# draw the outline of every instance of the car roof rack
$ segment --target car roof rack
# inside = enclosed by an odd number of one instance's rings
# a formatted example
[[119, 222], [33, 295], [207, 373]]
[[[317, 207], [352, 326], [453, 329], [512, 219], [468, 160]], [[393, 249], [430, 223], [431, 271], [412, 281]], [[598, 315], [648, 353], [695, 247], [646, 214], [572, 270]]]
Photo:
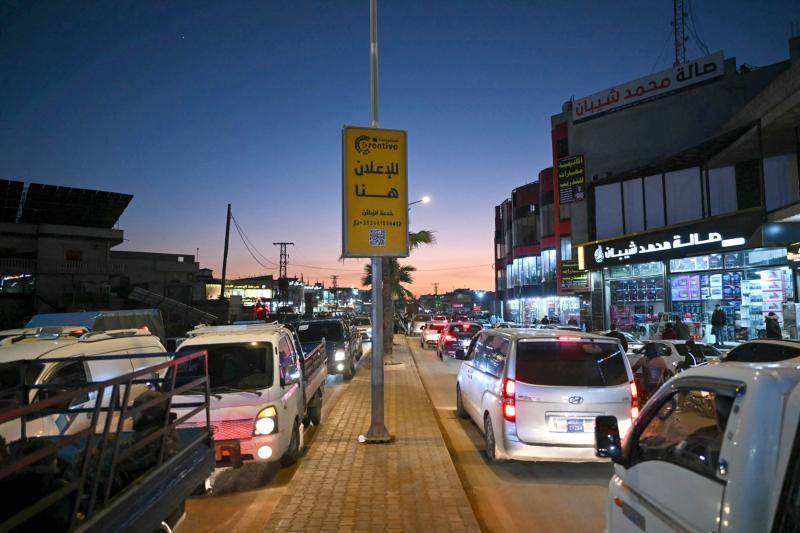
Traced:
[[199, 335], [221, 333], [243, 333], [265, 331], [278, 331], [285, 328], [283, 324], [276, 322], [251, 324], [236, 324], [213, 326], [203, 325], [199, 325], [187, 333], [187, 337], [194, 337]]
[[115, 330], [97, 331], [88, 332], [80, 337], [79, 342], [95, 342], [104, 340], [140, 336], [153, 336], [153, 335], [146, 326], [138, 328], [120, 329]]

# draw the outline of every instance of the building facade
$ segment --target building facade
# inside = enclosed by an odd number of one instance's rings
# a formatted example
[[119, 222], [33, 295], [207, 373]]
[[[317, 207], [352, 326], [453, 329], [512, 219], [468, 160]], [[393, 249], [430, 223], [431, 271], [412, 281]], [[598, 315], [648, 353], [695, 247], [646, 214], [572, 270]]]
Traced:
[[800, 162], [798, 156], [800, 117], [800, 38], [789, 41], [789, 60], [759, 68], [736, 64], [736, 58], [725, 58], [721, 52], [565, 104], [561, 113], [551, 117], [556, 210], [571, 221], [570, 235], [579, 271], [589, 275], [588, 322], [590, 329], [604, 329], [613, 323], [644, 338], [659, 338], [667, 321], [683, 320], [694, 337], [713, 342], [709, 317], [717, 304], [726, 313], [725, 340], [744, 340], [763, 336], [765, 314], [775, 312], [785, 331], [796, 338], [797, 273], [790, 255], [793, 243], [800, 242]]

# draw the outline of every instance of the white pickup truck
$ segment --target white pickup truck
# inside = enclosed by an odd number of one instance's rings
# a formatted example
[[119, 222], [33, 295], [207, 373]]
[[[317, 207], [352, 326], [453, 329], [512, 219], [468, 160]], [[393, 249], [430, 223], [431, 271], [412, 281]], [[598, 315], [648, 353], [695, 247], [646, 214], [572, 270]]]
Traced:
[[597, 456], [613, 459], [615, 471], [609, 486], [606, 530], [612, 532], [666, 532], [683, 531], [722, 532], [797, 531], [800, 526], [800, 439], [798, 432], [800, 413], [800, 367], [797, 359], [778, 363], [725, 363], [688, 370], [671, 379], [650, 399], [622, 443], [615, 417], [597, 417], [595, 432]]
[[[244, 462], [270, 462], [279, 460], [286, 465], [295, 463], [303, 446], [304, 423], [320, 424], [322, 414], [322, 400], [327, 372], [326, 354], [323, 342], [304, 354], [296, 333], [285, 325], [276, 324], [251, 324], [198, 327], [188, 333], [189, 338], [180, 345], [179, 352], [207, 350], [210, 387], [210, 416], [214, 439], [217, 465], [239, 467]], [[202, 413], [184, 423], [183, 427], [200, 426], [205, 423]], [[182, 401], [190, 400], [193, 393], [188, 391]]]

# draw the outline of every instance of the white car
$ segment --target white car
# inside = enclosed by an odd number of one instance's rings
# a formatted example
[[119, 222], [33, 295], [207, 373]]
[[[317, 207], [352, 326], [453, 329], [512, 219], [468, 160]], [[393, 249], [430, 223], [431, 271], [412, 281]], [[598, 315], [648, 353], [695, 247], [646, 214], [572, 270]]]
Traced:
[[596, 451], [598, 456], [611, 458], [615, 464], [609, 487], [605, 531], [638, 533], [645, 531], [667, 532], [684, 531], [735, 533], [797, 531], [800, 520], [798, 497], [800, 490], [800, 372], [795, 361], [781, 363], [745, 363], [729, 362], [689, 370], [668, 381], [648, 402], [623, 442], [620, 437], [627, 431], [618, 427], [614, 417], [598, 417], [596, 424]]
[[[245, 462], [272, 462], [280, 460], [284, 464], [292, 464], [297, 460], [303, 447], [304, 420], [319, 424], [322, 414], [322, 397], [327, 370], [324, 344], [319, 343], [314, 351], [304, 355], [299, 340], [291, 330], [279, 323], [197, 327], [189, 333], [189, 338], [180, 345], [180, 351], [207, 351], [211, 398], [210, 411], [218, 466], [240, 466]], [[201, 412], [188, 420], [182, 427], [202, 426], [205, 422], [205, 413]], [[189, 403], [204, 392], [199, 390], [179, 397], [174, 403]], [[308, 376], [302, 370], [308, 368]]]
[[421, 333], [426, 324], [431, 320], [430, 316], [422, 314], [418, 314], [413, 317], [410, 325], [409, 334], [411, 336], [416, 336], [421, 335]]
[[351, 323], [356, 329], [361, 336], [364, 341], [371, 341], [372, 333], [371, 318], [366, 316], [359, 316], [352, 319]]
[[492, 327], [495, 329], [502, 329], [521, 328], [525, 328], [522, 324], [510, 322], [499, 322]]
[[429, 322], [425, 324], [425, 325], [420, 334], [420, 346], [423, 348], [433, 347], [437, 345], [439, 340], [440, 334], [447, 326], [447, 323]]
[[[635, 351], [643, 347], [645, 341], [640, 340], [639, 338], [628, 332], [621, 332], [627, 341], [628, 355]], [[601, 331], [592, 332], [601, 335], [607, 335], [612, 330], [605, 330]]]
[[532, 461], [597, 461], [594, 451], [594, 420], [600, 413], [615, 416], [626, 430], [638, 413], [638, 397], [630, 366], [617, 339], [572, 331], [517, 329], [483, 330], [473, 338], [457, 377], [456, 395], [457, 415], [471, 418], [484, 433], [487, 458], [491, 461], [509, 459]]
[[[167, 361], [164, 347], [158, 338], [145, 329], [131, 329], [87, 332], [84, 327], [64, 326], [50, 326], [39, 328], [27, 328], [20, 334], [8, 337], [0, 343], [0, 372], [3, 394], [0, 398], [2, 409], [12, 409], [20, 404], [19, 394], [13, 390], [20, 385], [21, 368], [25, 368], [26, 386], [49, 386], [45, 389], [31, 389], [28, 402], [40, 400], [70, 389], [80, 388], [90, 382], [100, 382]], [[25, 436], [54, 436], [74, 433], [87, 428], [91, 417], [83, 414], [59, 414], [33, 419], [25, 423]], [[0, 425], [0, 434], [8, 443], [21, 438], [22, 427], [19, 420]], [[154, 353], [154, 357], [105, 360], [78, 360], [80, 356], [114, 355], [137, 355]], [[89, 408], [95, 405], [96, 394], [92, 393], [63, 407], [76, 408]], [[133, 385], [130, 395], [131, 402], [148, 387], [144, 384]], [[111, 389], [104, 391], [103, 405], [108, 405]], [[68, 360], [55, 362], [47, 360], [56, 358]]]
[[[687, 352], [685, 340], [658, 340], [654, 341], [647, 341], [638, 349], [627, 353], [629, 360], [632, 366], [642, 357], [644, 352], [648, 345], [654, 345], [658, 354], [664, 358], [668, 368], [673, 371], [678, 364], [684, 361]], [[700, 343], [695, 343], [698, 351], [710, 362], [719, 360], [724, 354], [711, 345]]]

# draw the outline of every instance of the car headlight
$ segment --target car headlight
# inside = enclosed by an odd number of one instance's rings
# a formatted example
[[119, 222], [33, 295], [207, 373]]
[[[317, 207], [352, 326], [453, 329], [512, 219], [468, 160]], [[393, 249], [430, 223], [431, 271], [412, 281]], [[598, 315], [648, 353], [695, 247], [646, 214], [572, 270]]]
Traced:
[[268, 435], [275, 432], [277, 429], [277, 409], [273, 406], [268, 406], [260, 411], [257, 415], [253, 435]]
[[337, 350], [334, 354], [334, 360], [337, 361], [341, 361], [345, 360], [345, 352], [342, 350]]

